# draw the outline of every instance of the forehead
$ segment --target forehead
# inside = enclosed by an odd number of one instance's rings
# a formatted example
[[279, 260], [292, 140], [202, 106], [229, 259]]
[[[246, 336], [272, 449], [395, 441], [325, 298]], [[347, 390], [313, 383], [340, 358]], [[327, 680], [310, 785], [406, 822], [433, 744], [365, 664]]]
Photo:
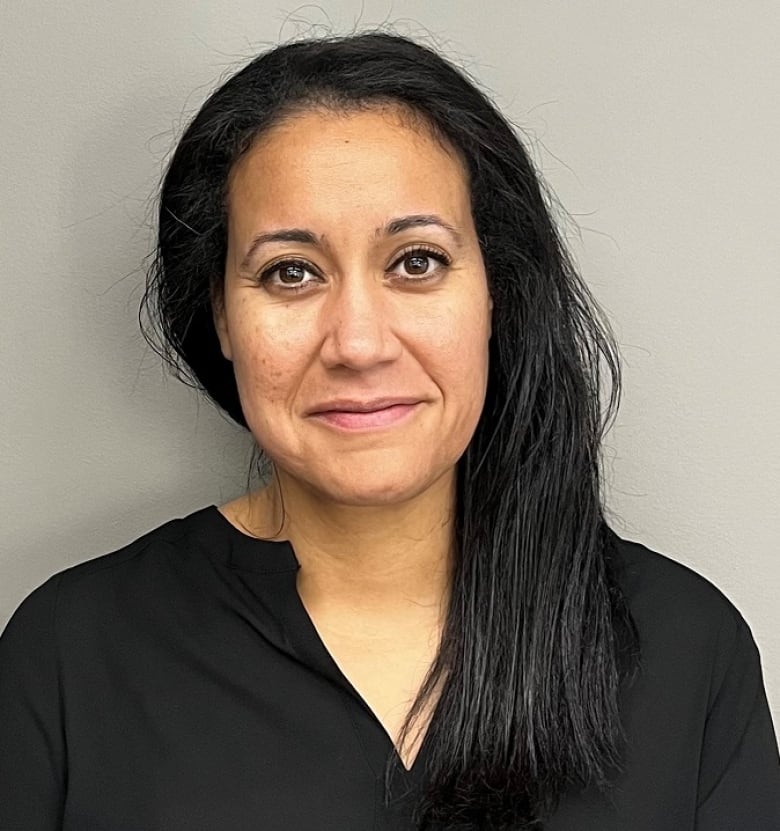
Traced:
[[379, 223], [389, 216], [406, 213], [442, 213], [455, 224], [470, 222], [470, 201], [465, 167], [455, 151], [437, 138], [423, 120], [388, 106], [366, 110], [341, 112], [319, 109], [293, 113], [262, 135], [235, 165], [230, 177], [228, 205], [231, 229], [236, 231], [257, 223], [300, 224], [303, 218], [310, 224], [328, 226], [350, 218], [351, 224]]

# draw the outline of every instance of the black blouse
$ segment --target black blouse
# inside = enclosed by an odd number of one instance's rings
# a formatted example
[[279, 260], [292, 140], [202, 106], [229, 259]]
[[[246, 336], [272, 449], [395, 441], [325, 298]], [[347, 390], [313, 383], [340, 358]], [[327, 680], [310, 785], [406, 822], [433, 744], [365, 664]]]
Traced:
[[[21, 605], [0, 640], [0, 831], [362, 831], [410, 828], [414, 798], [424, 780], [428, 747], [425, 741], [410, 772], [398, 766], [388, 805], [382, 783], [388, 758], [395, 752], [388, 734], [335, 664], [302, 605], [296, 589], [297, 560], [289, 543], [260, 541], [238, 532], [213, 506], [155, 530], [121, 551], [82, 564], [51, 578]], [[780, 763], [761, 676], [759, 657], [747, 625], [723, 595], [692, 571], [635, 543], [619, 541], [620, 578], [642, 639], [642, 669], [624, 697], [624, 717], [628, 740], [625, 770], [606, 797], [593, 790], [569, 793], [545, 829], [553, 831], [780, 831]]]

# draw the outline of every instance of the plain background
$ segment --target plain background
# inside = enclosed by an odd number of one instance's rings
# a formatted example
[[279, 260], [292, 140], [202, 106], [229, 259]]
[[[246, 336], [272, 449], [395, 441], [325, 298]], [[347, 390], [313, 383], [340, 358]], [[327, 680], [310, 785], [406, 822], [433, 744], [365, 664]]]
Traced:
[[120, 546], [173, 516], [233, 497], [245, 489], [250, 453], [248, 438], [189, 390], [168, 377], [139, 334], [136, 320], [146, 257], [152, 246], [153, 196], [170, 149], [186, 122], [219, 81], [264, 47], [307, 33], [343, 32], [391, 21], [397, 30], [436, 45], [476, 76], [525, 136], [535, 160], [569, 216], [560, 215], [581, 270], [614, 323], [624, 358], [624, 402], [604, 450], [609, 502], [615, 529], [695, 568], [718, 585], [744, 613], [760, 646], [776, 724], [780, 724], [780, 632], [778, 627], [780, 511], [780, 175], [780, 4], [775, 0], [673, 0], [574, 2], [539, 0], [396, 2], [347, 0], [299, 7], [255, 0], [137, 0], [130, 2], [4, 0], [0, 14], [0, 278], [2, 515], [4, 543], [0, 555], [0, 626], [28, 592], [56, 570]]

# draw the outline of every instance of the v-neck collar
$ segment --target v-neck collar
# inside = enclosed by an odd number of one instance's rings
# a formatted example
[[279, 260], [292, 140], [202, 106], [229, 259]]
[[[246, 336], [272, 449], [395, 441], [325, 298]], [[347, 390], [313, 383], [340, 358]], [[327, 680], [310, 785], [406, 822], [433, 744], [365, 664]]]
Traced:
[[250, 536], [233, 525], [213, 504], [199, 512], [212, 533], [216, 532], [225, 543], [225, 565], [233, 571], [263, 578], [251, 580], [253, 592], [261, 602], [264, 612], [264, 634], [279, 648], [328, 680], [360, 707], [363, 716], [351, 720], [366, 751], [366, 755], [376, 777], [384, 780], [388, 757], [392, 759], [402, 781], [398, 783], [404, 792], [397, 796], [402, 800], [424, 776], [435, 712], [411, 767], [407, 769], [403, 764], [391, 738], [373, 711], [340, 669], [319, 634], [300, 597], [297, 587], [297, 576], [301, 566], [289, 540], [268, 540]]

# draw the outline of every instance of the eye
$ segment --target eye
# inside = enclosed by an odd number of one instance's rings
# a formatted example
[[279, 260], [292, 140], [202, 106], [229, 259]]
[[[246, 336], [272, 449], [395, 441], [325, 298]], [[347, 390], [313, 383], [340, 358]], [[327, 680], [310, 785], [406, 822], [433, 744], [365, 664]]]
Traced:
[[307, 261], [294, 259], [277, 262], [264, 269], [259, 275], [258, 279], [260, 283], [285, 291], [298, 291], [312, 283], [320, 281], [320, 276]]
[[405, 250], [392, 265], [391, 271], [398, 273], [399, 265], [402, 269], [399, 276], [410, 281], [423, 281], [438, 275], [441, 271], [451, 264], [450, 258], [442, 252], [431, 248], [419, 246]]

